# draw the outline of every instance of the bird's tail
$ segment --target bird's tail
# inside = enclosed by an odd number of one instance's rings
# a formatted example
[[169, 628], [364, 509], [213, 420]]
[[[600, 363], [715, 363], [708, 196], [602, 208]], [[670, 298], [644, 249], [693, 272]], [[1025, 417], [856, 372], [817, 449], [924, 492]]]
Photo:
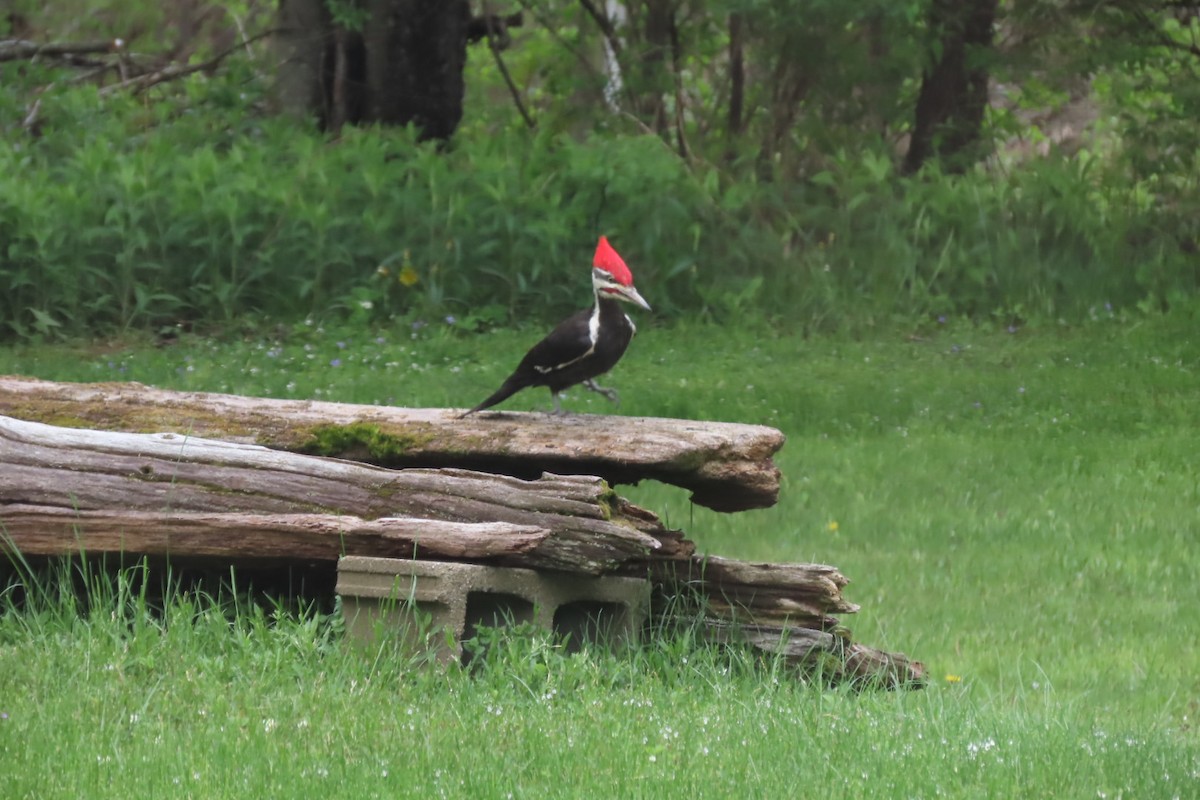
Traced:
[[521, 384], [513, 381], [505, 381], [505, 383], [496, 391], [476, 406], [459, 416], [459, 420], [479, 411], [486, 409], [498, 404], [513, 395], [523, 387]]

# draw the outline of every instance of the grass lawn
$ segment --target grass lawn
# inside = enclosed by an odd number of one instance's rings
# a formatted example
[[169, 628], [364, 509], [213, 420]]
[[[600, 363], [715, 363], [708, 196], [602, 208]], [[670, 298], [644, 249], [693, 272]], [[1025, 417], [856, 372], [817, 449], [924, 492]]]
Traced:
[[[737, 557], [832, 563], [852, 579], [845, 595], [864, 609], [845, 620], [859, 641], [919, 657], [930, 666], [933, 686], [911, 693], [823, 691], [772, 670], [673, 641], [652, 642], [635, 655], [561, 654], [538, 636], [516, 637], [475, 676], [416, 669], [383, 651], [366, 655], [342, 646], [338, 620], [316, 615], [279, 619], [182, 596], [159, 618], [126, 586], [85, 615], [60, 601], [0, 618], [0, 797], [633, 797], [728, 796], [1190, 798], [1200, 789], [1200, 341], [1196, 319], [1176, 315], [1015, 332], [954, 325], [860, 337], [805, 338], [773, 331], [644, 325], [630, 352], [606, 382], [622, 390], [621, 414], [721, 419], [774, 425], [789, 435], [778, 462], [785, 476], [780, 504], [771, 509], [726, 516], [690, 506], [681, 490], [648, 485], [621, 490], [684, 529], [707, 551]], [[187, 338], [165, 348], [137, 342], [1, 349], [0, 371], [64, 380], [135, 380], [173, 388], [401, 405], [471, 406], [497, 386], [539, 331], [459, 335], [441, 323], [370, 333], [299, 328], [234, 340]], [[563, 404], [574, 411], [608, 412], [604, 398], [575, 390]], [[547, 409], [549, 394], [539, 389], [510, 399], [505, 409]]]

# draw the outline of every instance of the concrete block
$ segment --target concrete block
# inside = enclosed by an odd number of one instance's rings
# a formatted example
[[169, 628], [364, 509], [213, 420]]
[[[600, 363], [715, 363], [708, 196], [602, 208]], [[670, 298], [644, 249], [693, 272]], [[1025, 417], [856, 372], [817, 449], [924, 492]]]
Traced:
[[578, 647], [582, 641], [616, 644], [635, 642], [649, 610], [649, 581], [639, 578], [607, 576], [596, 577], [460, 563], [372, 557], [348, 556], [339, 559], [337, 588], [350, 637], [361, 642], [372, 642], [379, 630], [403, 637], [413, 652], [432, 652], [444, 663], [463, 661], [462, 641], [472, 638], [478, 625], [500, 626], [510, 622], [527, 622], [568, 637], [568, 646]]

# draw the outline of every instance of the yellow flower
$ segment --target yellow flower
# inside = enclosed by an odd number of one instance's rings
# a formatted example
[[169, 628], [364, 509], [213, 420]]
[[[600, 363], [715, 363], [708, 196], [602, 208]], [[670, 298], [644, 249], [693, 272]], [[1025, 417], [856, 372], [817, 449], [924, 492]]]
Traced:
[[945, 677], [945, 681], [949, 683], [959, 683], [962, 681], [962, 677], [960, 675], [952, 674], [946, 674]]
[[397, 280], [406, 287], [411, 287], [418, 283], [420, 279], [419, 274], [410, 265], [405, 264], [398, 274]]
[[827, 530], [831, 532], [837, 532], [839, 529], [839, 523], [835, 520], [831, 520], [827, 525]]

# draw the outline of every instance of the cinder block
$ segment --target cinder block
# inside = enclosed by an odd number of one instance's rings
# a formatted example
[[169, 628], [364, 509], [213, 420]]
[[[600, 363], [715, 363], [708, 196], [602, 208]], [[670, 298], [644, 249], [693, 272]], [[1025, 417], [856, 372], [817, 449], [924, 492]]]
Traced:
[[474, 636], [476, 626], [527, 622], [569, 637], [568, 644], [577, 648], [584, 641], [617, 644], [635, 642], [649, 609], [649, 581], [639, 578], [604, 576], [597, 577], [460, 563], [353, 556], [339, 559], [337, 588], [350, 637], [361, 642], [372, 642], [378, 629], [404, 636], [413, 652], [433, 651], [444, 664], [463, 660], [462, 642]]

